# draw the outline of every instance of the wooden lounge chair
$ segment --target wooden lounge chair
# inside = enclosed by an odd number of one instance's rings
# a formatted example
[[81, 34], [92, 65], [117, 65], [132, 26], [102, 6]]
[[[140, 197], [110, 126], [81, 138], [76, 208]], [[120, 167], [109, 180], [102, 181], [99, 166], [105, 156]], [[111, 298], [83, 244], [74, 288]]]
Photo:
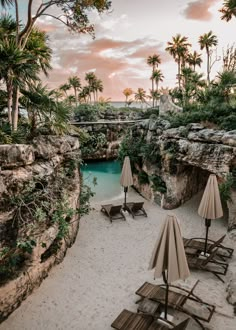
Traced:
[[131, 213], [133, 218], [136, 216], [140, 216], [145, 215], [143, 216], [147, 217], [147, 214], [143, 207], [144, 202], [133, 202], [131, 203], [126, 203], [126, 209]]
[[109, 217], [110, 221], [120, 219], [127, 220], [122, 212], [122, 205], [118, 205], [108, 204], [106, 205], [102, 205], [101, 210], [103, 212]]
[[[216, 247], [218, 248], [217, 255], [218, 256], [223, 259], [226, 258], [231, 258], [233, 254], [234, 250], [234, 249], [223, 246], [222, 243], [226, 235], [223, 235], [219, 240], [215, 241], [208, 239], [207, 249], [207, 253], [211, 253]], [[203, 238], [193, 238], [189, 239], [183, 238], [184, 245], [187, 254], [187, 252], [189, 248], [197, 249], [200, 251], [204, 251], [205, 243], [205, 239]]]
[[[200, 321], [210, 322], [210, 321], [215, 310], [215, 306], [202, 301], [200, 298], [193, 293], [194, 289], [199, 281], [198, 280], [190, 291], [176, 286], [171, 285], [169, 286], [168, 301], [168, 307], [170, 307], [186, 314], [192, 318], [200, 325], [202, 329], [206, 329]], [[165, 304], [166, 285], [157, 285], [145, 282], [135, 293], [142, 298], [137, 301], [139, 304], [138, 311], [148, 313], [147, 309], [143, 310], [142, 302], [148, 299], [157, 304], [158, 308], [161, 303], [163, 309]], [[195, 309], [194, 310], [189, 307], [188, 302], [195, 305], [191, 307]], [[203, 312], [202, 308], [204, 308], [204, 315]]]
[[125, 309], [124, 309], [114, 321], [111, 325], [114, 329], [121, 330], [166, 330], [170, 329], [181, 330], [185, 330], [188, 324], [189, 320], [190, 319], [187, 319], [182, 322], [178, 325], [176, 326], [172, 323], [168, 321], [165, 320], [166, 325], [163, 323], [157, 323], [158, 319], [155, 318], [151, 315], [144, 314], [138, 313], [134, 313]]
[[212, 252], [211, 252], [207, 258], [201, 258], [197, 250], [196, 252], [191, 254], [187, 253], [186, 255], [189, 267], [192, 268], [207, 271], [212, 273], [213, 274], [224, 283], [224, 281], [221, 277], [220, 275], [226, 275], [228, 268], [228, 263], [224, 262], [221, 262], [216, 259], [217, 257], [217, 253], [218, 249], [217, 248]]

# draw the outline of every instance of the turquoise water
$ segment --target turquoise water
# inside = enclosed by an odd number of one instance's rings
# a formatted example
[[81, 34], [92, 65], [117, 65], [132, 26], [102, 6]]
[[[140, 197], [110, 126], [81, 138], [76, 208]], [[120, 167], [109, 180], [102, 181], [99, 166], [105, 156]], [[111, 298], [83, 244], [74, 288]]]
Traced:
[[[121, 195], [123, 190], [119, 183], [121, 171], [121, 164], [117, 161], [97, 161], [89, 163], [81, 167], [84, 179], [84, 183], [90, 186], [95, 193], [95, 196], [91, 199], [94, 201], [100, 201], [112, 199], [117, 197]], [[93, 186], [93, 182], [94, 176], [97, 181], [97, 185]]]

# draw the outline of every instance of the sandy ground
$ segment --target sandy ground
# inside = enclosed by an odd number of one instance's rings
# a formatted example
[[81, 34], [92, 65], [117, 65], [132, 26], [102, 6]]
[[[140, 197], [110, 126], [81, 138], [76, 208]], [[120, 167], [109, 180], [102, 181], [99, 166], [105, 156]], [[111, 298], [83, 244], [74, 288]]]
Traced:
[[[86, 330], [109, 330], [112, 322], [121, 311], [126, 308], [136, 312], [137, 306], [134, 302], [138, 299], [134, 292], [146, 281], [157, 283], [162, 281], [153, 280], [153, 271], [147, 270], [152, 251], [155, 244], [160, 226], [163, 222], [168, 211], [163, 210], [157, 206], [145, 201], [145, 208], [148, 214], [148, 218], [138, 217], [134, 220], [128, 215], [126, 221], [118, 220], [111, 223], [100, 211], [100, 205], [94, 203], [94, 209], [89, 215], [82, 218], [79, 233], [76, 241], [72, 248], [68, 250], [65, 260], [51, 271], [48, 277], [42, 284], [4, 323], [0, 325], [0, 330], [53, 330], [58, 329], [63, 330], [67, 329]], [[210, 323], [206, 325], [206, 329], [223, 330], [236, 330], [236, 319], [233, 315], [233, 307], [226, 302], [226, 284], [222, 283], [210, 273], [191, 271], [191, 275], [185, 282], [181, 281], [174, 283], [189, 288], [195, 283], [196, 279], [201, 279], [195, 291], [203, 300], [216, 305], [216, 311]], [[182, 232], [185, 237], [195, 237], [200, 235], [204, 236], [205, 230], [204, 223], [197, 214], [197, 208], [201, 199], [197, 196], [183, 206], [173, 211], [180, 220]], [[226, 232], [226, 225], [224, 220], [215, 220], [210, 229], [210, 238], [216, 239]], [[231, 271], [236, 271], [236, 256], [230, 260], [229, 277]], [[130, 192], [128, 200], [131, 201], [143, 200], [134, 192]], [[187, 329], [201, 329], [192, 319]], [[179, 313], [175, 313], [175, 320], [179, 320], [184, 317]], [[225, 243], [232, 247], [232, 242], [226, 238]], [[116, 200], [114, 204], [118, 204], [121, 200]]]

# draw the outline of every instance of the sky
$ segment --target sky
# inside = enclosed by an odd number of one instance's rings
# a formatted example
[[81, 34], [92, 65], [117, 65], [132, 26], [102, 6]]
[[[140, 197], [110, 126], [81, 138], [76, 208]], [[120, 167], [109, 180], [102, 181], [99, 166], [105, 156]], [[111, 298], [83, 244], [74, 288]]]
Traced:
[[[148, 55], [159, 54], [162, 62], [159, 67], [162, 71], [165, 78], [161, 86], [171, 88], [176, 86], [177, 65], [172, 58], [165, 50], [167, 43], [178, 33], [189, 38], [193, 50], [201, 52], [198, 42], [199, 36], [212, 30], [218, 38], [217, 56], [218, 61], [213, 65], [211, 79], [222, 69], [222, 49], [235, 42], [236, 18], [227, 23], [220, 19], [221, 14], [217, 11], [222, 7], [223, 0], [145, 0], [112, 0], [112, 9], [109, 13], [100, 15], [94, 12], [90, 14], [91, 22], [95, 24], [96, 39], [92, 40], [91, 36], [70, 34], [62, 24], [46, 16], [38, 20], [38, 26], [47, 32], [49, 37], [49, 44], [53, 51], [52, 64], [53, 69], [49, 74], [49, 78], [42, 78], [49, 88], [56, 88], [67, 81], [69, 76], [78, 75], [84, 84], [85, 73], [91, 71], [95, 73], [97, 77], [103, 81], [104, 88], [103, 97], [118, 101], [124, 100], [123, 90], [128, 87], [136, 91], [139, 87], [144, 89], [148, 92], [151, 87], [151, 68], [146, 63]], [[25, 5], [29, 0], [19, 0], [21, 13], [23, 16], [26, 11]], [[206, 53], [202, 51], [204, 62], [199, 72], [206, 72]], [[36, 4], [42, 0], [34, 0]]]

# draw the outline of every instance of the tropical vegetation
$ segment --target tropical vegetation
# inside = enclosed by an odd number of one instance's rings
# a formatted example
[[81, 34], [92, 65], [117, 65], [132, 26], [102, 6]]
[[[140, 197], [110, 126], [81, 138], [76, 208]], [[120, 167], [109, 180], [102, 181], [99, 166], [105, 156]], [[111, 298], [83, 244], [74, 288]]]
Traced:
[[[63, 1], [59, 0], [50, 0], [46, 2], [40, 2], [36, 4], [29, 0], [27, 4], [27, 13], [26, 22], [22, 24], [21, 12], [19, 9], [19, 0], [1, 0], [1, 5], [10, 13], [16, 12], [14, 18], [7, 15], [1, 17], [0, 26], [0, 56], [1, 60], [0, 67], [1, 74], [0, 79], [5, 83], [7, 92], [8, 112], [8, 122], [12, 131], [17, 131], [19, 115], [19, 99], [22, 87], [27, 88], [39, 78], [39, 74], [42, 70], [47, 75], [50, 65], [51, 51], [47, 44], [47, 36], [42, 32], [35, 29], [35, 25], [38, 19], [43, 16], [48, 16], [60, 22], [61, 24], [66, 25], [69, 30], [78, 33], [88, 33], [94, 36], [94, 26], [90, 21], [88, 15], [88, 10], [95, 10], [100, 13], [108, 10], [111, 6], [111, 2], [107, 0], [97, 1], [84, 1], [80, 2], [67, 0]], [[80, 86], [78, 79], [71, 79], [70, 83], [74, 90], [75, 96], [75, 102], [77, 102], [77, 90]], [[54, 6], [61, 15], [55, 16], [49, 10]], [[91, 94], [91, 73], [87, 78], [90, 88], [86, 96]], [[93, 92], [95, 98], [95, 90], [102, 90], [101, 82], [97, 81], [97, 85]]]

